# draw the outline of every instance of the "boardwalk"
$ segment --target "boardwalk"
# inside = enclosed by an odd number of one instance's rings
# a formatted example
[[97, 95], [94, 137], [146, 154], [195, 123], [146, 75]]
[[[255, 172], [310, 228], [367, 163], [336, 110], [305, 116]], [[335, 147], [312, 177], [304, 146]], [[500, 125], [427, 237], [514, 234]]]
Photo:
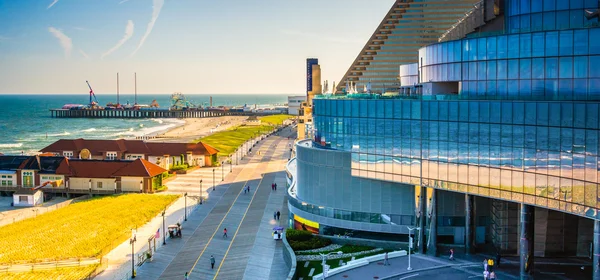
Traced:
[[[229, 175], [226, 169], [225, 178], [216, 191], [223, 190], [221, 197], [212, 198], [190, 216], [183, 231], [184, 238], [171, 240], [169, 245], [161, 248], [156, 254], [152, 263], [147, 263], [138, 269], [138, 277], [144, 279], [182, 279], [186, 271], [190, 271], [190, 279], [283, 279], [289, 273], [281, 255], [280, 242], [272, 239], [271, 233], [273, 227], [280, 224], [284, 226], [287, 219], [284, 202], [285, 196], [285, 179], [284, 164], [289, 157], [288, 144], [292, 142], [287, 137], [292, 131], [286, 130], [282, 136], [272, 136], [258, 143], [250, 156], [245, 158]], [[197, 177], [183, 182], [171, 189], [179, 191], [189, 188], [190, 192], [198, 188]], [[201, 177], [211, 176], [204, 188], [212, 189], [212, 169], [209, 174], [202, 174]], [[283, 212], [280, 221], [273, 220], [273, 213], [277, 210]], [[210, 258], [212, 254], [217, 261], [213, 270], [210, 266]], [[275, 181], [278, 185], [278, 191], [272, 191], [270, 185]], [[245, 185], [250, 185], [250, 192], [246, 193], [242, 190]], [[228, 238], [223, 237], [223, 228], [228, 229]], [[221, 174], [216, 174], [219, 182]]]

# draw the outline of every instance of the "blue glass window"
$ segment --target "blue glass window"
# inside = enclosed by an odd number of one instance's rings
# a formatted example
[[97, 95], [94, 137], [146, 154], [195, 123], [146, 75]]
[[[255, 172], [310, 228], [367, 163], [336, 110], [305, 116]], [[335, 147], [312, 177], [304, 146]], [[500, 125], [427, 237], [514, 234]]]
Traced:
[[573, 76], [573, 58], [571, 57], [561, 57], [559, 60], [559, 78], [572, 78]]
[[543, 30], [555, 30], [556, 20], [555, 21], [556, 13], [554, 12], [547, 12], [543, 13]]
[[469, 80], [477, 80], [477, 62], [469, 62], [468, 64], [469, 76]]
[[[589, 54], [600, 54], [600, 40], [596, 39], [592, 39], [594, 40], [589, 40]], [[600, 38], [600, 28], [593, 28], [589, 30], [589, 38]]]
[[544, 33], [539, 32], [541, 33], [533, 33], [532, 36], [532, 43], [533, 41], [532, 48], [532, 56], [535, 57], [540, 57], [544, 56], [544, 50], [545, 46], [544, 41]]
[[542, 10], [542, 1], [537, 0], [533, 0], [531, 3], [531, 13], [535, 13], [543, 11]]
[[507, 81], [505, 80], [497, 80], [497, 95], [502, 96], [508, 95], [507, 94]]
[[[550, 111], [549, 118], [549, 126], [553, 126], [556, 127], [560, 126], [560, 107], [561, 109], [560, 103], [549, 103], [549, 113]], [[550, 147], [556, 147], [558, 146], [558, 142], [560, 138], [558, 137], [556, 142]], [[558, 131], [554, 133], [550, 133], [550, 135], [555, 137], [559, 136], [559, 135]]]
[[515, 59], [510, 59], [512, 60], [508, 60], [508, 79], [518, 79], [519, 77], [519, 60]]
[[[516, 2], [520, 2], [520, 13], [518, 14], [526, 14], [530, 13], [530, 8], [531, 4], [530, 1], [532, 0], [520, 0]], [[537, 0], [533, 0], [534, 2]]]
[[582, 98], [586, 96], [587, 94], [587, 79], [573, 79], [573, 92], [578, 98]]
[[520, 80], [519, 84], [520, 86], [519, 90], [520, 92], [520, 96], [530, 96], [531, 94], [531, 80]]
[[[583, 0], [571, 0], [569, 1], [570, 5], [570, 9], [582, 9], [583, 7]], [[578, 12], [581, 14], [581, 11]]]
[[490, 80], [494, 80], [496, 79], [497, 65], [496, 61], [492, 60], [491, 60], [487, 62], [487, 79]]
[[520, 16], [513, 16], [509, 18], [509, 24], [511, 33], [518, 33], [521, 31], [520, 28]]
[[587, 54], [588, 52], [588, 32], [587, 28], [582, 30], [575, 30], [574, 35], [574, 54], [577, 55]]
[[572, 95], [573, 90], [572, 89], [572, 79], [559, 79], [559, 94], [562, 96], [567, 96]]
[[570, 28], [579, 28], [583, 26], [583, 20], [584, 22], [583, 15], [583, 14], [581, 10], [574, 10], [570, 11]]
[[491, 37], [487, 38], [487, 58], [490, 59], [496, 59], [496, 37]]
[[545, 82], [545, 95], [550, 97], [555, 96], [558, 94], [558, 80], [554, 79], [546, 79]]
[[[498, 59], [502, 59], [507, 57], [507, 40], [506, 36], [498, 36], [497, 39], [497, 57]], [[598, 49], [600, 55], [600, 46]]]
[[[493, 96], [497, 95], [496, 86], [496, 81], [492, 80], [489, 80], [487, 83], [487, 87], [486, 91], [488, 95], [492, 95]], [[490, 63], [492, 62], [487, 62]], [[494, 70], [495, 72], [495, 69]]]
[[519, 78], [524, 79], [530, 79], [531, 77], [531, 59], [521, 59], [520, 62], [520, 74]]
[[521, 58], [530, 57], [531, 55], [531, 49], [532, 45], [531, 38], [531, 34], [529, 33], [525, 33], [527, 34], [521, 34], [520, 37], [520, 56]]
[[561, 31], [560, 34], [560, 41], [559, 39], [560, 44], [559, 48], [560, 52], [559, 52], [561, 56], [566, 55], [572, 55], [573, 53], [573, 33], [572, 29], [567, 31]]
[[[556, 0], [545, 0], [543, 1], [544, 5], [543, 4], [544, 11], [551, 11], [556, 9]], [[537, 1], [539, 0], [535, 0]]]
[[589, 59], [589, 77], [592, 78], [600, 78], [600, 66], [599, 68], [600, 62], [600, 56], [590, 56]]
[[584, 7], [589, 9], [590, 8], [598, 8], [598, 1], [596, 0], [585, 0], [584, 3]]
[[507, 81], [508, 85], [508, 95], [511, 96], [518, 96], [519, 94], [519, 81], [517, 80], [509, 80]]
[[520, 28], [521, 32], [526, 32], [531, 30], [531, 24], [530, 22], [531, 18], [529, 14], [520, 16]]
[[520, 5], [519, 7], [518, 2], [519, 4], [518, 0], [510, 0], [510, 3], [508, 7], [509, 8], [508, 13], [509, 16], [521, 14], [519, 12]]
[[545, 51], [545, 55], [548, 56], [557, 56], [558, 54], [558, 32], [547, 32], [546, 34]]
[[[478, 75], [477, 79], [480, 80], [485, 80], [487, 79], [486, 62], [484, 61], [479, 61], [481, 62], [477, 62], [477, 66], [478, 72], [477, 70]], [[479, 91], [482, 92], [482, 90]]]
[[535, 96], [543, 96], [544, 94], [544, 80], [532, 80], [532, 95]]
[[[570, 20], [569, 11], [557, 11], [556, 14], [556, 29], [562, 30], [563, 29], [568, 29]], [[567, 2], [563, 0], [561, 1], [558, 2]]]
[[532, 59], [532, 78], [535, 79], [543, 79], [544, 77], [544, 59], [542, 58], [536, 58]]
[[480, 38], [476, 41], [478, 42], [478, 46], [477, 50], [478, 52], [477, 59], [480, 60], [485, 60], [487, 56], [487, 51], [486, 47], [487, 41], [486, 43], [486, 38]]
[[588, 95], [600, 95], [600, 79], [589, 79], [588, 86]]
[[508, 58], [518, 58], [519, 56], [519, 35], [517, 34], [515, 35], [509, 35], [508, 38], [508, 45], [511, 47], [509, 48], [508, 49]]
[[573, 77], [576, 78], [587, 78], [588, 76], [588, 57], [586, 56], [576, 56], [575, 58], [574, 56], [573, 71]]
[[571, 1], [558, 0], [556, 6], [556, 10], [568, 10], [569, 8], [569, 2]]
[[554, 57], [548, 58], [546, 58], [546, 65], [545, 74], [546, 78], [557, 78], [558, 76], [558, 59]]
[[542, 31], [543, 29], [543, 15], [542, 13], [538, 13], [536, 14], [532, 14], [531, 17], [531, 30], [534, 31]]
[[507, 77], [507, 61], [505, 60], [498, 60], [497, 63], [498, 64], [497, 71], [497, 78], [500, 79], [506, 79]]

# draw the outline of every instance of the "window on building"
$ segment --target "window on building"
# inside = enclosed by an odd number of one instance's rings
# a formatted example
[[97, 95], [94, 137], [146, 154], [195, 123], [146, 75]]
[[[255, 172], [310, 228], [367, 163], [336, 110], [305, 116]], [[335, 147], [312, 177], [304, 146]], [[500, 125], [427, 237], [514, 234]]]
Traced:
[[2, 175], [0, 178], [0, 185], [3, 186], [12, 186], [13, 184], [13, 176], [11, 175]]
[[34, 182], [33, 181], [33, 172], [29, 171], [25, 171], [27, 172], [23, 172], [23, 185], [26, 186], [30, 187], [33, 186]]
[[97, 188], [102, 188], [103, 184], [102, 186], [102, 182], [97, 182]]
[[19, 196], [19, 202], [26, 202], [24, 203], [28, 202], [28, 197], [26, 196]]
[[63, 152], [63, 156], [64, 156], [68, 158], [72, 158], [73, 156], [73, 152], [71, 151], [65, 151]]
[[106, 159], [111, 160], [115, 160], [117, 157], [117, 153], [115, 152], [107, 152], [106, 155]]

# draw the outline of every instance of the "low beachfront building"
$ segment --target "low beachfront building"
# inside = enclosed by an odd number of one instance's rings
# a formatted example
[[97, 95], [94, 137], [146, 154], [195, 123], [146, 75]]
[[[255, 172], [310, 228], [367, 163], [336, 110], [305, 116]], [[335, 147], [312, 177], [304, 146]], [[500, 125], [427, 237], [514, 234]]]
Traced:
[[68, 179], [65, 187], [69, 193], [117, 193], [128, 192], [153, 193], [153, 186], [162, 186], [162, 173], [166, 172], [167, 170], [143, 159], [137, 159], [133, 161], [82, 160], [78, 159], [65, 159], [57, 169], [56, 174], [66, 176]]
[[25, 188], [21, 188], [13, 193], [13, 205], [19, 207], [27, 207], [41, 205], [44, 201], [43, 196], [43, 192], [38, 189]]
[[299, 96], [288, 96], [288, 114], [296, 116], [298, 116], [303, 102], [305, 102], [307, 98], [307, 96], [303, 95]]
[[194, 143], [170, 143], [148, 142], [140, 140], [128, 140], [124, 139], [112, 140], [91, 140], [79, 138], [80, 139], [61, 139], [40, 150], [43, 153], [51, 153], [55, 155], [70, 158], [108, 160], [127, 160], [144, 159], [160, 166], [166, 169], [176, 165], [186, 164], [190, 166], [212, 166], [216, 160], [218, 150], [202, 142]]

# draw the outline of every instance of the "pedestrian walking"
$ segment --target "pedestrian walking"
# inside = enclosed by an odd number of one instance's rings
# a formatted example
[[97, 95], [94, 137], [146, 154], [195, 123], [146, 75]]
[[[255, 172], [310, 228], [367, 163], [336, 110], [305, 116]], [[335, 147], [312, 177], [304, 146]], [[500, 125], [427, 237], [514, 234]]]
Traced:
[[488, 280], [489, 278], [489, 273], [486, 269], [485, 271], [483, 271], [484, 280]]
[[188, 280], [189, 280], [189, 272], [186, 272], [185, 274], [185, 278], [183, 279]]
[[278, 212], [277, 210], [276, 215], [278, 221], [280, 219], [280, 215], [281, 215], [279, 210]]
[[389, 265], [390, 265], [388, 258], [388, 252], [386, 252], [384, 256], [384, 266]]
[[489, 260], [488, 258], [488, 271], [492, 272], [494, 267], [494, 260], [490, 258]]
[[250, 185], [248, 185], [247, 188], [248, 194], [250, 191]]
[[273, 191], [275, 188], [275, 186], [273, 182], [271, 186], [272, 188]]
[[449, 260], [455, 260], [454, 257], [454, 250], [452, 249], [450, 249], [450, 253]]
[[486, 259], [484, 259], [483, 263], [484, 271], [488, 271], [488, 260]]
[[501, 260], [501, 256], [500, 252], [497, 252], [496, 257], [496, 266], [499, 267]]
[[276, 219], [277, 221], [277, 211], [274, 211], [274, 217], [273, 215], [275, 221]]
[[223, 238], [227, 238], [227, 230], [225, 227], [223, 233]]
[[496, 277], [495, 272], [491, 271], [493, 272], [490, 272], [489, 276], [489, 280], [496, 280]]
[[277, 190], [277, 185], [278, 184], [274, 183], [274, 189]]
[[210, 261], [211, 265], [211, 269], [214, 269], [215, 261], [215, 259], [213, 255], [211, 255]]

